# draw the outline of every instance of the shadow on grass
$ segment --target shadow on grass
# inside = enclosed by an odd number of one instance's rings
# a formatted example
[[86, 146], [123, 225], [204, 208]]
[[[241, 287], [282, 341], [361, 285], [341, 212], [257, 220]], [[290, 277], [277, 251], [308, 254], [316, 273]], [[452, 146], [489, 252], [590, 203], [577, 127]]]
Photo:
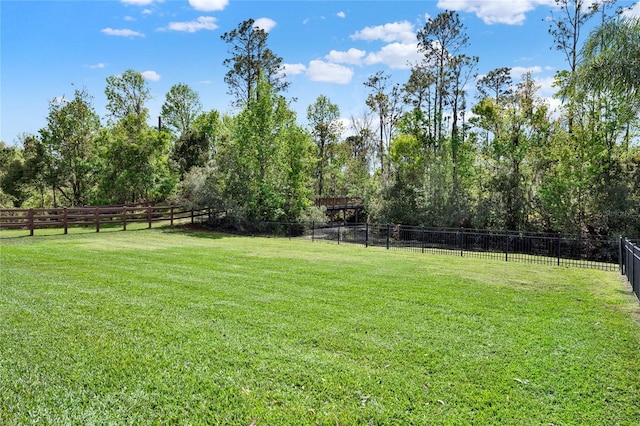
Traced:
[[95, 225], [73, 225], [68, 227], [68, 232], [66, 235], [62, 227], [53, 227], [39, 228], [35, 229], [34, 236], [30, 235], [28, 229], [18, 229], [4, 230], [0, 231], [0, 240], [7, 239], [17, 239], [39, 237], [37, 238], [67, 236], [72, 237], [82, 235], [121, 232], [127, 233], [145, 231], [150, 229], [146, 226], [129, 226], [125, 231], [121, 224], [113, 224], [105, 223], [100, 225], [100, 231], [97, 233]]
[[202, 225], [192, 224], [186, 224], [182, 225], [179, 225], [172, 227], [167, 226], [162, 228], [159, 228], [162, 233], [178, 233], [187, 236], [196, 238], [211, 239], [236, 238], [237, 235], [223, 233], [212, 229]]

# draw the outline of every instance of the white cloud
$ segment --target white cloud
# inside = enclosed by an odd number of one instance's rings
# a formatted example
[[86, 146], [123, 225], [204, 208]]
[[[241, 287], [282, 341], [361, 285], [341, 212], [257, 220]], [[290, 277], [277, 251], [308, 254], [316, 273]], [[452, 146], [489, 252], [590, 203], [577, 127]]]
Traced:
[[264, 18], [259, 18], [255, 20], [253, 27], [255, 28], [259, 28], [263, 30], [267, 33], [277, 25], [277, 23], [273, 20], [269, 18], [263, 17]]
[[324, 57], [329, 61], [335, 63], [345, 63], [355, 65], [359, 65], [362, 63], [362, 59], [366, 56], [366, 52], [355, 48], [351, 48], [347, 51], [341, 51], [331, 50], [329, 54]]
[[134, 21], [136, 21], [134, 20], [136, 19], [131, 16], [125, 16], [124, 19], [126, 21], [130, 21], [128, 22]]
[[304, 64], [284, 64], [283, 63], [282, 68], [285, 74], [290, 75], [297, 75], [302, 74], [306, 72], [307, 68]]
[[167, 28], [163, 28], [163, 29], [193, 33], [197, 31], [204, 30], [214, 30], [218, 28], [218, 26], [216, 23], [216, 18], [210, 17], [200, 16], [195, 21], [181, 22], [170, 22]]
[[625, 9], [622, 15], [628, 18], [640, 18], [640, 2], [639, 2], [634, 5], [629, 7], [630, 8]]
[[416, 41], [416, 37], [413, 24], [407, 21], [400, 22], [395, 22], [373, 27], [366, 27], [350, 36], [352, 40], [364, 40], [366, 41], [381, 40], [385, 42], [396, 42], [411, 43]]
[[477, 17], [481, 19], [487, 24], [495, 24], [522, 25], [526, 19], [525, 14], [539, 6], [546, 6], [555, 7], [555, 0], [521, 0], [499, 1], [475, 0], [438, 0], [437, 7], [441, 9], [462, 11], [471, 13], [475, 13]]
[[106, 64], [104, 63], [96, 63], [98, 64], [87, 65], [88, 68], [93, 69], [102, 69], [106, 67]]
[[321, 60], [314, 60], [309, 63], [307, 71], [307, 75], [312, 81], [333, 83], [340, 84], [346, 84], [350, 83], [354, 73], [352, 69], [341, 65], [325, 62]]
[[209, 12], [216, 11], [221, 11], [225, 9], [229, 2], [228, 0], [189, 0], [189, 4], [195, 9], [199, 11]]
[[100, 31], [104, 33], [104, 34], [113, 36], [132, 37], [144, 37], [144, 34], [130, 29], [119, 29], [105, 28]]
[[542, 100], [547, 104], [549, 113], [550, 113], [552, 119], [559, 119], [562, 112], [562, 100], [552, 97], [543, 97]]
[[400, 43], [392, 43], [385, 46], [377, 52], [368, 54], [364, 62], [369, 65], [382, 63], [393, 69], [409, 69], [414, 64], [418, 63], [423, 58], [418, 49], [417, 43], [408, 44]]
[[134, 5], [139, 6], [143, 6], [148, 5], [154, 2], [154, 0], [120, 0], [123, 2], [122, 3]]
[[551, 77], [539, 78], [534, 79], [535, 83], [539, 86], [539, 91], [544, 94], [553, 95], [557, 90], [557, 88], [553, 86], [555, 82], [555, 77]]
[[147, 80], [152, 81], [156, 81], [160, 80], [161, 76], [156, 72], [152, 70], [146, 70], [148, 71], [144, 71], [140, 74]]
[[346, 18], [346, 16], [345, 12], [341, 11], [339, 12], [335, 15], [341, 18]]
[[142, 12], [142, 14], [149, 15], [153, 13], [154, 12], [150, 9], [144, 9]]
[[512, 78], [517, 79], [521, 78], [524, 74], [528, 73], [535, 74], [542, 72], [542, 67], [539, 66], [525, 67], [516, 66], [511, 68], [511, 74]]

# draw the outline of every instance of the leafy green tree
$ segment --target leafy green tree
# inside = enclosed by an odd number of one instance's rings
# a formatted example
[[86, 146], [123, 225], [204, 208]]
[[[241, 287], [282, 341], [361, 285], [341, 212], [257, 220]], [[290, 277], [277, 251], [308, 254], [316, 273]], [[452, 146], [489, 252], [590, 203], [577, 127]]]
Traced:
[[140, 116], [129, 115], [108, 128], [103, 128], [97, 140], [98, 147], [100, 154], [100, 180], [95, 199], [96, 203], [105, 204], [118, 203], [116, 204], [147, 202], [164, 200], [174, 192], [178, 177], [169, 168], [168, 157], [171, 138], [169, 134], [148, 126], [145, 122], [146, 114]]
[[388, 150], [390, 141], [394, 133], [395, 127], [402, 114], [401, 93], [399, 85], [388, 88], [390, 75], [383, 72], [379, 71], [363, 83], [370, 91], [366, 100], [366, 104], [372, 112], [378, 116], [378, 132], [379, 136], [378, 140], [377, 149], [382, 176], [385, 172], [385, 168], [388, 170], [390, 166], [388, 156]]
[[229, 46], [231, 57], [224, 60], [223, 65], [229, 68], [224, 79], [229, 88], [229, 94], [235, 97], [235, 106], [245, 106], [258, 95], [257, 85], [262, 77], [277, 92], [286, 90], [289, 84], [284, 80], [285, 74], [281, 71], [282, 58], [276, 55], [267, 47], [268, 35], [263, 29], [256, 27], [254, 19], [249, 19], [240, 23], [237, 28], [225, 33], [221, 37]]
[[605, 23], [592, 32], [582, 49], [581, 59], [579, 63], [580, 71], [579, 81], [588, 88], [593, 90], [608, 91], [621, 95], [630, 94], [634, 97], [636, 102], [640, 102], [640, 52], [638, 48], [640, 44], [640, 18], [619, 18]]
[[151, 99], [150, 91], [143, 77], [139, 72], [129, 69], [119, 76], [108, 77], [105, 92], [107, 99], [107, 106], [111, 119], [109, 127], [102, 129], [98, 138], [100, 181], [94, 198], [97, 203], [133, 203], [163, 200], [175, 192], [178, 177], [169, 166], [171, 135], [167, 132], [150, 127], [147, 123], [148, 117], [147, 101]]
[[50, 102], [46, 128], [40, 129], [40, 136], [48, 155], [52, 188], [54, 193], [59, 192], [63, 197], [66, 204], [74, 206], [87, 204], [89, 200], [89, 194], [95, 183], [93, 159], [94, 155], [94, 139], [100, 127], [100, 122], [91, 102], [91, 97], [86, 90], [76, 90], [73, 99], [60, 101], [54, 100]]
[[24, 164], [23, 151], [14, 146], [6, 146], [4, 142], [0, 142], [0, 207], [7, 208], [19, 207], [25, 197], [25, 195], [22, 187], [24, 183]]
[[578, 65], [578, 61], [581, 37], [584, 26], [597, 11], [599, 6], [598, 2], [590, 2], [587, 0], [555, 0], [556, 6], [560, 11], [560, 16], [551, 16], [549, 27], [549, 33], [553, 36], [555, 49], [564, 53], [568, 67], [568, 78], [560, 78], [556, 81], [564, 83], [560, 88], [559, 95], [567, 104], [567, 123], [569, 135], [574, 131], [575, 102], [575, 75]]
[[480, 99], [493, 98], [495, 103], [499, 105], [512, 94], [512, 87], [513, 83], [511, 75], [511, 68], [507, 67], [501, 67], [490, 71], [478, 80], [477, 87]]
[[218, 172], [221, 176], [217, 181], [223, 183], [224, 187], [218, 191], [224, 195], [226, 207], [235, 214], [253, 220], [272, 220], [293, 219], [297, 217], [300, 207], [309, 203], [307, 189], [309, 184], [310, 170], [311, 141], [308, 135], [296, 125], [294, 113], [289, 109], [285, 99], [278, 95], [265, 79], [261, 79], [257, 88], [257, 96], [231, 122], [231, 138], [222, 141], [217, 152], [215, 162]]
[[281, 190], [284, 194], [283, 219], [287, 221], [298, 221], [302, 215], [310, 206], [310, 197], [312, 192], [310, 188], [311, 176], [313, 165], [313, 145], [307, 132], [295, 123], [295, 116], [290, 116], [280, 136], [282, 146], [280, 162], [284, 170], [283, 186]]
[[390, 158], [394, 169], [392, 182], [384, 195], [387, 201], [383, 203], [384, 211], [376, 213], [384, 218], [386, 222], [418, 225], [422, 222], [422, 206], [420, 205], [422, 190], [425, 155], [420, 142], [414, 135], [403, 133], [393, 139], [390, 149]]
[[172, 86], [166, 95], [165, 100], [161, 108], [161, 116], [164, 124], [176, 137], [180, 137], [188, 131], [192, 129], [195, 119], [199, 116], [202, 111], [202, 107], [197, 93], [186, 84], [180, 83]]
[[444, 110], [447, 98], [450, 94], [450, 89], [452, 81], [450, 73], [453, 58], [459, 54], [461, 50], [468, 46], [468, 36], [466, 32], [466, 28], [460, 19], [459, 14], [454, 11], [446, 11], [439, 14], [434, 18], [428, 18], [424, 26], [417, 34], [419, 50], [424, 53], [423, 66], [434, 70], [435, 86], [433, 94], [433, 112], [430, 117], [430, 121], [434, 123], [434, 130], [435, 138], [439, 141], [444, 138]]
[[371, 169], [372, 159], [376, 142], [375, 132], [372, 129], [370, 116], [365, 112], [361, 118], [351, 117], [351, 132], [354, 133], [343, 140], [337, 149], [342, 160], [335, 162], [341, 172], [343, 182], [340, 188], [338, 188], [330, 195], [340, 196], [345, 195], [349, 197], [364, 199], [370, 198], [371, 188]]
[[464, 54], [459, 54], [451, 59], [450, 69], [451, 81], [451, 94], [448, 101], [451, 107], [451, 132], [450, 137], [452, 169], [451, 214], [455, 222], [461, 222], [463, 218], [467, 219], [470, 214], [466, 211], [470, 205], [467, 187], [462, 182], [463, 178], [469, 176], [469, 168], [473, 162], [468, 162], [465, 154], [466, 142], [465, 122], [466, 100], [466, 92], [465, 88], [470, 79], [475, 75], [475, 68], [478, 61], [478, 57], [470, 57]]
[[307, 119], [309, 122], [310, 132], [317, 147], [318, 151], [317, 165], [315, 175], [317, 189], [315, 194], [320, 197], [325, 196], [324, 177], [325, 171], [331, 160], [330, 155], [333, 150], [331, 146], [336, 144], [342, 131], [342, 123], [339, 121], [340, 113], [338, 105], [333, 104], [326, 96], [322, 95], [317, 98], [315, 103], [311, 105], [307, 108]]
[[487, 132], [489, 140], [482, 148], [483, 162], [488, 169], [494, 171], [489, 175], [484, 175], [483, 190], [480, 199], [484, 205], [479, 208], [485, 212], [482, 225], [516, 230], [527, 229], [533, 213], [533, 199], [536, 156], [547, 143], [551, 133], [547, 106], [536, 94], [538, 88], [528, 72], [509, 96], [505, 94], [497, 97], [490, 93], [473, 107], [474, 118], [473, 123]]
[[171, 159], [177, 164], [181, 178], [184, 178], [185, 174], [189, 172], [194, 167], [201, 167], [205, 166], [210, 158], [211, 150], [211, 145], [206, 133], [193, 129], [185, 132], [175, 141], [171, 155]]
[[[635, 208], [630, 171], [635, 167], [629, 161], [633, 135], [638, 130], [638, 113], [640, 106], [637, 83], [626, 67], [633, 69], [633, 56], [637, 56], [638, 26], [637, 21], [621, 19], [607, 20], [603, 13], [602, 25], [591, 34], [583, 47], [575, 72], [560, 74], [561, 95], [570, 97], [572, 125], [567, 130], [567, 135], [559, 131], [555, 139], [550, 161], [554, 165], [547, 175], [542, 190], [544, 199], [555, 202], [545, 204], [555, 213], [553, 217], [563, 217], [561, 223], [575, 224], [580, 232], [607, 234], [626, 227], [628, 222], [633, 222]], [[565, 87], [572, 87], [571, 93], [566, 91]]]
[[49, 205], [53, 205], [55, 191], [49, 192], [49, 175], [51, 162], [44, 144], [41, 139], [34, 135], [27, 135], [23, 138], [24, 174], [25, 182], [32, 188], [31, 203], [28, 198], [25, 202], [32, 206], [36, 206], [42, 208]]
[[149, 89], [142, 74], [132, 69], [128, 69], [122, 74], [107, 77], [106, 82], [105, 94], [107, 98], [107, 102], [106, 109], [108, 110], [111, 121], [115, 121], [126, 118], [129, 115], [142, 116], [148, 114], [145, 104], [151, 99], [151, 94]]
[[226, 136], [224, 131], [223, 120], [219, 112], [215, 110], [212, 110], [207, 112], [203, 112], [196, 117], [193, 124], [193, 129], [206, 136], [210, 147], [214, 151], [219, 141]]

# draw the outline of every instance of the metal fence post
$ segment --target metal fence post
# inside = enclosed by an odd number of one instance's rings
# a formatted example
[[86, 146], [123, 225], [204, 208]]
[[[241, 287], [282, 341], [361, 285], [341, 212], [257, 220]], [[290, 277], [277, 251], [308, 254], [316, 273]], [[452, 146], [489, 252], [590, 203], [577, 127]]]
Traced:
[[[640, 265], [640, 247], [638, 247], [634, 244], [629, 243], [631, 246], [631, 263], [633, 270], [633, 275], [631, 278], [631, 284], [633, 288], [633, 292], [635, 293], [637, 298], [640, 299], [640, 271], [637, 270]], [[635, 263], [637, 259], [638, 263]]]
[[461, 257], [464, 257], [464, 228], [461, 227], [460, 230], [460, 253]]
[[340, 234], [341, 228], [339, 222], [338, 224], [338, 230], [337, 241], [339, 245], [340, 243]]
[[505, 231], [505, 262], [508, 262], [509, 250], [509, 232], [507, 231]]
[[562, 233], [558, 232], [557, 239], [557, 266], [560, 266], [560, 262], [561, 254], [560, 256], [561, 248], [561, 234]]
[[386, 249], [389, 250], [390, 246], [390, 226], [391, 225], [387, 224], [387, 228], [386, 245]]
[[425, 247], [425, 232], [424, 225], [421, 230], [421, 252], [424, 253]]
[[623, 237], [620, 235], [618, 238], [618, 242], [619, 262], [620, 274], [624, 276], [624, 264], [623, 255], [624, 251], [623, 246]]
[[312, 231], [311, 238], [312, 242], [314, 241], [315, 233], [315, 223], [313, 220], [312, 225]]
[[365, 225], [365, 247], [368, 247], [369, 245], [369, 225], [368, 221]]

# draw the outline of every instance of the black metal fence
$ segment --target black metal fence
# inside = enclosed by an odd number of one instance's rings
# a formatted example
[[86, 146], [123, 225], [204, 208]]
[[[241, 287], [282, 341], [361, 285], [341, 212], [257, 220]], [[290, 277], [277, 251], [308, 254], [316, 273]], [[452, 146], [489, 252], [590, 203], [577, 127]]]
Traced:
[[621, 274], [625, 275], [628, 281], [631, 285], [634, 293], [640, 301], [640, 246], [625, 238], [620, 238], [619, 251], [620, 265], [620, 270]]
[[336, 224], [314, 223], [258, 222], [235, 218], [223, 217], [210, 223], [215, 229], [239, 234], [272, 237], [307, 238], [313, 241], [328, 241], [340, 244], [345, 243], [360, 244], [366, 247], [381, 247], [391, 250], [408, 250], [424, 253], [432, 253], [519, 262], [524, 262], [563, 266], [570, 266], [614, 271], [618, 269], [620, 247], [619, 238], [613, 239], [560, 234], [481, 230], [457, 228], [427, 228], [396, 225], [356, 224], [340, 225]]

